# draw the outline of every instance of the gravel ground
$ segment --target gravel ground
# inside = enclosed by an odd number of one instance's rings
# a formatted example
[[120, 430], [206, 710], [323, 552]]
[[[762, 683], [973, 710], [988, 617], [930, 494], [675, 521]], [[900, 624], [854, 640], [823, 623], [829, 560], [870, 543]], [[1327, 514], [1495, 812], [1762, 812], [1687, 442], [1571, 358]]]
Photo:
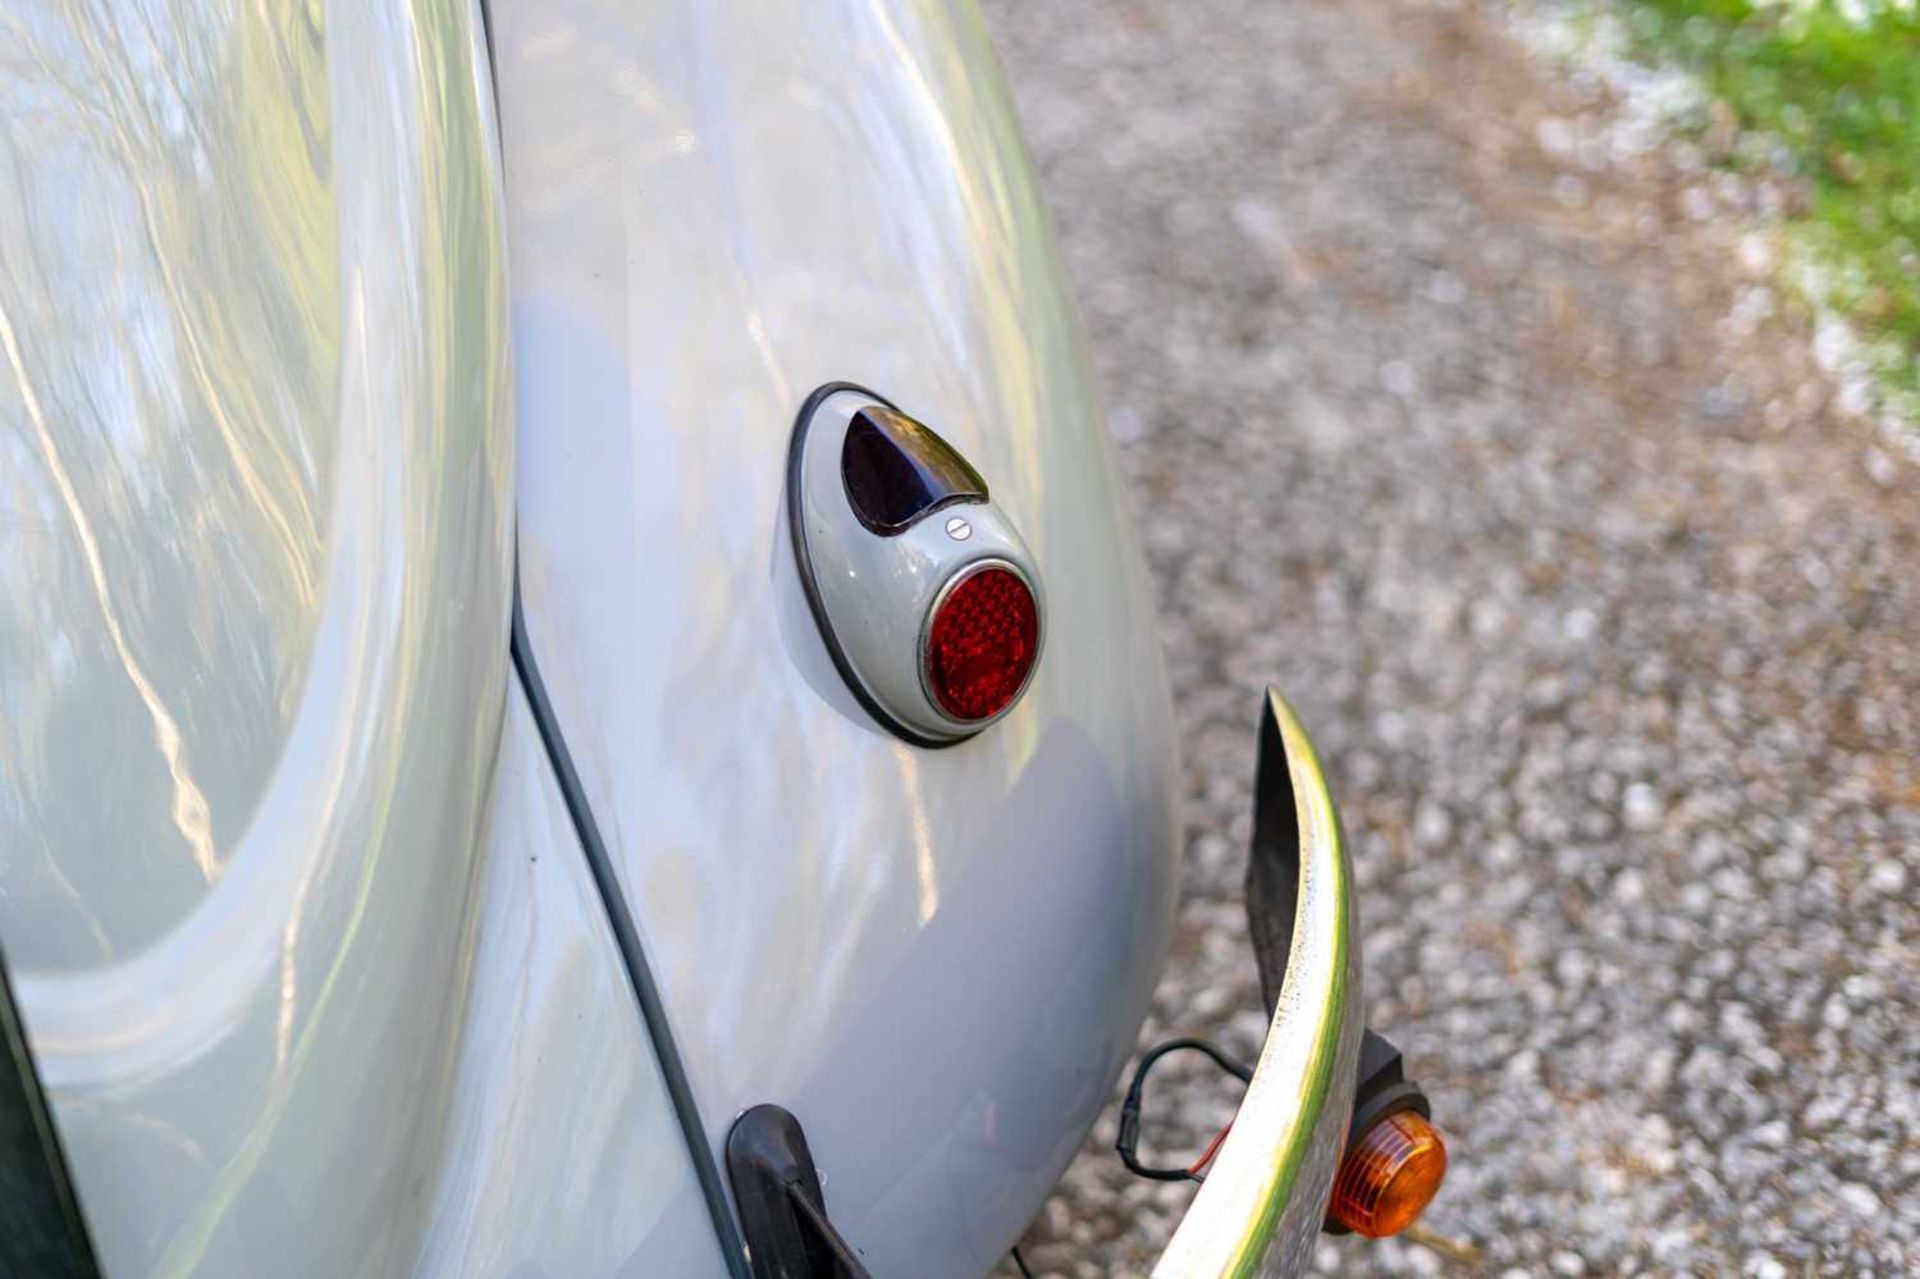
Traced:
[[[1920, 1264], [1920, 921], [1920, 502], [1920, 476], [1902, 450], [1836, 409], [1804, 332], [1753, 299], [1765, 264], [1737, 225], [1694, 198], [1685, 154], [1574, 167], [1568, 141], [1607, 104], [1534, 65], [1474, 11], [1362, 0], [1286, 4], [994, 1], [987, 10], [1054, 210], [1156, 574], [1187, 766], [1187, 874], [1174, 954], [1142, 1041], [1202, 1032], [1251, 1057], [1263, 1026], [1239, 900], [1258, 692], [1274, 680], [1297, 702], [1325, 752], [1358, 858], [1370, 1017], [1406, 1047], [1449, 1133], [1454, 1171], [1426, 1223], [1450, 1245], [1327, 1243], [1320, 1269], [1416, 1273], [1909, 1274]], [[1098, 1276], [1144, 1271], [1191, 1192], [1130, 1180], [1113, 1158], [1111, 1108], [1024, 1244], [1035, 1272]], [[1161, 1088], [1149, 1144], [1195, 1151], [1232, 1109], [1215, 1078], [1194, 1068], [1183, 1100]]]

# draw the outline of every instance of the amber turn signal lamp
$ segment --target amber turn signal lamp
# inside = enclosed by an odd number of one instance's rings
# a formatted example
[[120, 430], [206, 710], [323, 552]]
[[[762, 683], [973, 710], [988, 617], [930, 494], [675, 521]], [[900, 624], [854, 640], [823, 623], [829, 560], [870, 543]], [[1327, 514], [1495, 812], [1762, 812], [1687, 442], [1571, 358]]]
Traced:
[[1336, 1178], [1327, 1214], [1331, 1221], [1367, 1238], [1384, 1238], [1398, 1233], [1414, 1223], [1435, 1196], [1447, 1170], [1447, 1155], [1443, 1139], [1430, 1122], [1412, 1110], [1388, 1114], [1371, 1125], [1347, 1150]]

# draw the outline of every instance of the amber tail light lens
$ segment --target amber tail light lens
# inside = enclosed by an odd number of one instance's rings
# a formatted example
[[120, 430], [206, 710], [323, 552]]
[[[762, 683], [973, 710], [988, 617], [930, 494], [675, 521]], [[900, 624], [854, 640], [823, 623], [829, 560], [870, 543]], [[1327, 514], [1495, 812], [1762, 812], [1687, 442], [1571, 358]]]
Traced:
[[1038, 651], [1039, 621], [1035, 597], [1026, 582], [1012, 570], [994, 565], [966, 573], [938, 604], [927, 633], [925, 663], [927, 689], [942, 711], [958, 722], [973, 722], [990, 718], [1009, 706], [1023, 689]]
[[1412, 1110], [1387, 1115], [1371, 1125], [1347, 1150], [1337, 1175], [1328, 1211], [1329, 1220], [1367, 1238], [1384, 1238], [1398, 1233], [1414, 1223], [1438, 1192], [1447, 1168], [1447, 1151], [1438, 1130]]

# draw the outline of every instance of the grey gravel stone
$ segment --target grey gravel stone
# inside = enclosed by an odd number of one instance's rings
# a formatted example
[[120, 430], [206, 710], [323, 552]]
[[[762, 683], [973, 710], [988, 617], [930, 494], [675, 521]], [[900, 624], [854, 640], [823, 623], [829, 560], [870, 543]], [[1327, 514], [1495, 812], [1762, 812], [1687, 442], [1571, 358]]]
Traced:
[[[1543, 72], [1469, 7], [1352, 0], [1285, 4], [991, 1], [987, 9], [1061, 235], [1157, 583], [1186, 765], [1187, 865], [1174, 951], [1142, 1041], [1200, 1032], [1249, 1057], [1265, 1029], [1239, 901], [1257, 699], [1269, 680], [1288, 690], [1322, 746], [1349, 829], [1362, 896], [1368, 1015], [1406, 1047], [1450, 1138], [1454, 1170], [1426, 1225], [1490, 1273], [1912, 1274], [1920, 1259], [1920, 939], [1912, 888], [1920, 840], [1920, 481], [1907, 455], [1840, 411], [1802, 317], [1765, 282], [1771, 253], [1738, 218], [1792, 203], [1787, 178], [1745, 194], [1685, 147], [1589, 128], [1607, 95], [1581, 76]], [[1114, 1159], [1111, 1107], [1023, 1245], [1036, 1274], [1141, 1274], [1173, 1230], [1191, 1190], [1132, 1181]], [[1146, 1143], [1170, 1157], [1205, 1145], [1234, 1104], [1208, 1067], [1169, 1060]], [[1425, 1274], [1474, 1268], [1420, 1242], [1325, 1241], [1317, 1268]]]

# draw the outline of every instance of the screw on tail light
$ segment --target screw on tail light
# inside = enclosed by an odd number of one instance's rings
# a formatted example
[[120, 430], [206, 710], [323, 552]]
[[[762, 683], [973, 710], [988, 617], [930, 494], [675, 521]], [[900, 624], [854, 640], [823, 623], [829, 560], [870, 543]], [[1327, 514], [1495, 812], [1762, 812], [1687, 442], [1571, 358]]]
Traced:
[[833, 666], [856, 702], [881, 728], [918, 747], [948, 746], [973, 736], [1013, 708], [1034, 679], [1046, 627], [1046, 597], [1035, 565], [1009, 514], [991, 495], [986, 480], [953, 441], [988, 449], [1004, 430], [994, 417], [959, 402], [943, 424], [952, 440], [865, 388], [839, 382], [818, 388], [801, 409], [788, 452], [788, 529], [806, 602]]

